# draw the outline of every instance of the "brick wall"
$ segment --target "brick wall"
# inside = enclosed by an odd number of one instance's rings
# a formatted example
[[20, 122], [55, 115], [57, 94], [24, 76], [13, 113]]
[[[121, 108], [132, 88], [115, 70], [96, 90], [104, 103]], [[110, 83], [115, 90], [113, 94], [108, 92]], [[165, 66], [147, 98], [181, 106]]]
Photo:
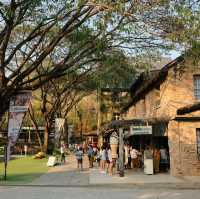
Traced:
[[[180, 75], [177, 71], [176, 73], [173, 69], [171, 69], [168, 76], [166, 80], [160, 87], [161, 93], [160, 92], [161, 98], [161, 105], [159, 110], [158, 111], [158, 116], [163, 115], [163, 112], [171, 118], [175, 118], [177, 109], [183, 107], [187, 105], [193, 104], [197, 101], [194, 97], [194, 96], [193, 75], [198, 74], [199, 74], [199, 69], [189, 70], [188, 68], [188, 72], [186, 72]], [[199, 116], [200, 112], [200, 111], [196, 111], [191, 114], [185, 115], [183, 116]]]
[[[196, 102], [194, 97], [193, 76], [195, 74], [200, 74], [200, 70], [197, 68], [191, 67], [183, 69], [188, 72], [186, 72], [174, 70], [173, 68], [169, 70], [168, 76], [166, 80], [160, 85], [160, 92], [154, 89], [146, 94], [145, 98], [136, 103], [135, 107], [129, 113], [129, 119], [138, 118], [155, 118], [159, 120], [165, 119], [170, 121], [168, 127], [168, 134], [169, 142], [170, 156], [171, 174], [175, 176], [180, 175], [200, 175], [200, 162], [197, 157], [196, 134], [196, 128], [200, 128], [200, 122], [180, 122], [172, 120], [176, 117], [177, 109]], [[197, 111], [190, 114], [184, 115], [184, 117], [189, 117], [200, 116], [200, 111]], [[156, 104], [158, 101], [158, 97], [160, 97], [160, 105]]]
[[170, 151], [170, 156], [171, 174], [175, 176], [181, 175], [190, 176], [200, 176], [200, 162], [197, 157], [196, 133], [196, 128], [200, 128], [200, 122], [184, 122], [170, 121], [168, 127], [168, 139]]
[[[160, 86], [160, 92], [156, 89], [151, 89], [153, 90], [146, 94], [145, 98], [139, 101], [135, 104], [135, 112], [133, 112], [133, 109], [130, 109], [131, 112], [128, 112], [128, 117], [145, 118], [173, 118], [176, 116], [176, 112], [178, 108], [191, 104], [195, 103], [196, 101], [194, 97], [193, 79], [193, 75], [196, 74], [200, 74], [198, 69], [196, 69], [190, 70], [186, 73], [181, 74], [173, 69], [171, 69], [167, 78]], [[200, 111], [195, 112], [186, 116], [198, 116], [200, 115]], [[160, 105], [157, 103], [160, 102]]]

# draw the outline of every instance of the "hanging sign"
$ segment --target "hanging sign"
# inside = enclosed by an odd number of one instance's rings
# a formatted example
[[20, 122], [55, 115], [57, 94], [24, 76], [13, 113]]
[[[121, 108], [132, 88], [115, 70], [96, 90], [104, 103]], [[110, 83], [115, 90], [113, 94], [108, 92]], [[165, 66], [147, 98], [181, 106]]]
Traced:
[[129, 136], [136, 135], [147, 135], [152, 134], [152, 126], [130, 126], [130, 129]]
[[63, 118], [56, 118], [55, 121], [55, 143], [56, 147], [58, 147], [59, 149], [61, 138], [63, 135], [64, 137], [65, 129], [65, 119]]
[[29, 91], [23, 91], [25, 92], [21, 92], [15, 96], [11, 98], [10, 103], [9, 112], [8, 131], [8, 137], [7, 156], [7, 160], [11, 159], [10, 158], [10, 148], [15, 145], [16, 142], [19, 136], [21, 125], [25, 114], [28, 109], [30, 100], [31, 98], [31, 92]]

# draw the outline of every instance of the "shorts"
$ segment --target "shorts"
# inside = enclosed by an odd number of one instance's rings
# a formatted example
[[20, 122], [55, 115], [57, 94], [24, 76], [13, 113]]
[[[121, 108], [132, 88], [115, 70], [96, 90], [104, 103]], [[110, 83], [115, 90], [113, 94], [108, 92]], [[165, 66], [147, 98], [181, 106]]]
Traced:
[[78, 159], [77, 162], [78, 160], [78, 164], [82, 164], [82, 159]]

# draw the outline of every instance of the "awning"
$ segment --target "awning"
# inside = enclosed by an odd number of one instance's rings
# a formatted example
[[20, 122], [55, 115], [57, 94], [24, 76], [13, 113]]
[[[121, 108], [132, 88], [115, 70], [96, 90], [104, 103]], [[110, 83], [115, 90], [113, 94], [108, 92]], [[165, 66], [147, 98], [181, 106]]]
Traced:
[[[134, 119], [132, 120], [116, 120], [112, 121], [104, 126], [104, 135], [106, 136], [110, 135], [113, 131], [115, 131], [120, 128], [126, 129], [129, 130], [131, 126], [139, 127], [140, 126], [142, 127], [148, 127], [152, 128], [152, 133], [153, 131], [154, 136], [164, 136], [167, 126], [168, 122], [164, 121], [153, 120], [139, 119]], [[147, 132], [147, 128], [146, 129], [144, 128], [144, 129], [143, 128], [144, 134], [148, 134], [146, 133], [150, 131], [148, 130]], [[139, 130], [142, 134], [142, 129], [140, 130]], [[128, 136], [133, 136], [131, 135], [130, 135]]]
[[105, 131], [106, 130], [113, 129], [117, 129], [123, 127], [123, 128], [130, 127], [132, 125], [145, 125], [149, 122], [146, 120], [138, 119], [134, 119], [132, 120], [114, 120], [104, 126]]

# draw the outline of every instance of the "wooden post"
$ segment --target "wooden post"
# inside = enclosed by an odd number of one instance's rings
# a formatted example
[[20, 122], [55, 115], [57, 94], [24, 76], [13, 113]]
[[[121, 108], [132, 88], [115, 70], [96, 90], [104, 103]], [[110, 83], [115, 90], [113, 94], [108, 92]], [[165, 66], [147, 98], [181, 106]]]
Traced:
[[97, 130], [98, 140], [98, 144], [100, 147], [103, 143], [103, 136], [101, 132], [102, 115], [101, 112], [101, 93], [102, 95], [101, 90], [101, 89], [102, 88], [98, 87], [97, 92]]
[[[10, 155], [10, 146], [11, 148], [10, 144], [8, 136], [9, 138], [9, 134], [8, 133], [10, 132], [7, 131], [6, 144], [5, 143], [4, 150], [4, 179], [6, 182], [7, 178], [7, 173], [8, 159], [8, 152], [9, 152], [9, 157]], [[8, 110], [8, 116], [7, 129], [8, 131], [9, 127], [9, 123], [10, 113]], [[9, 151], [8, 151], [8, 147], [9, 147]]]
[[119, 173], [120, 177], [124, 177], [124, 139], [123, 128], [119, 128]]

